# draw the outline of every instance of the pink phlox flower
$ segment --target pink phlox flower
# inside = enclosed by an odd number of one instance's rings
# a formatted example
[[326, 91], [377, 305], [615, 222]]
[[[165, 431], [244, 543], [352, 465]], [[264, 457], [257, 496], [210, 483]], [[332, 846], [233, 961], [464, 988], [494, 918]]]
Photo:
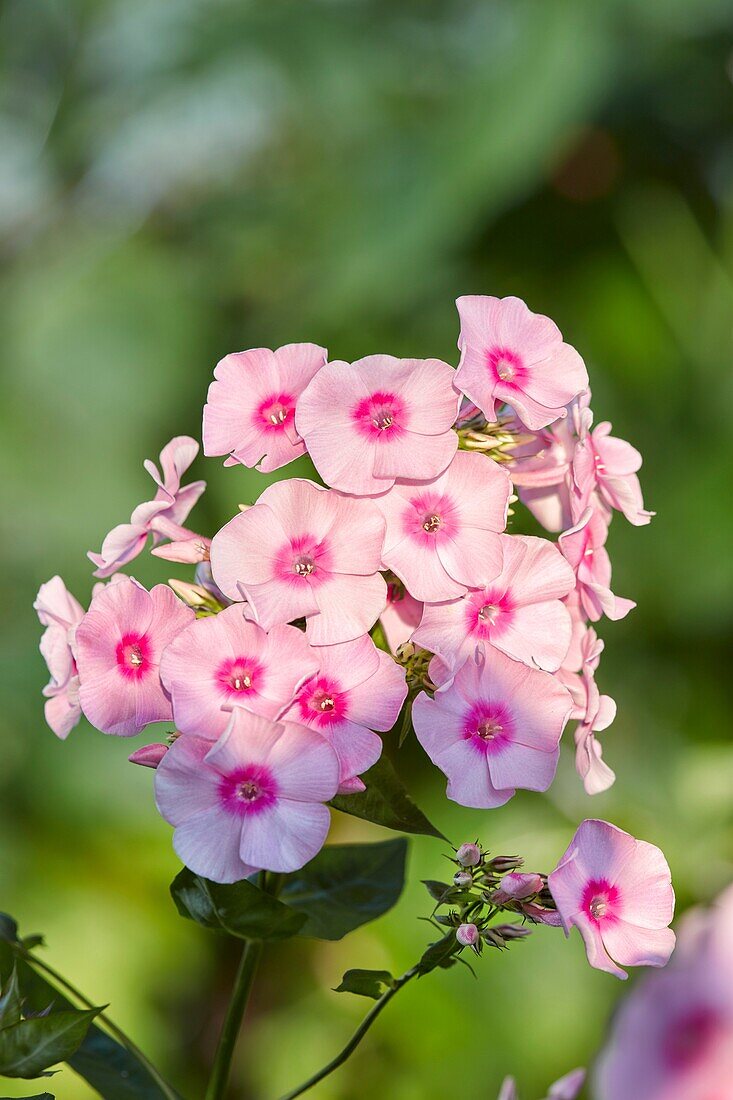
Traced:
[[432, 761], [448, 778], [447, 797], [462, 805], [477, 808], [494, 808], [507, 802], [519, 788], [541, 791], [549, 789], [555, 774], [559, 753], [559, 742], [571, 708], [568, 691], [551, 675], [512, 660], [493, 647], [487, 646], [465, 661], [452, 679], [436, 691], [432, 699], [423, 691], [413, 703], [413, 723], [418, 740]]
[[560, 669], [558, 676], [568, 689], [573, 699], [573, 711], [570, 718], [579, 720], [574, 735], [576, 750], [576, 769], [583, 782], [587, 794], [591, 795], [600, 793], [608, 789], [615, 781], [615, 774], [602, 758], [602, 748], [594, 734], [606, 730], [616, 718], [616, 702], [608, 695], [601, 695], [595, 682], [595, 673], [605, 644], [598, 639], [594, 630], [589, 628], [581, 644], [582, 666], [580, 674]]
[[89, 552], [87, 556], [97, 567], [94, 576], [106, 578], [138, 556], [144, 548], [148, 537], [152, 533], [154, 546], [164, 538], [175, 540], [199, 537], [182, 526], [206, 487], [205, 481], [197, 481], [181, 487], [181, 479], [196, 457], [199, 447], [195, 440], [186, 436], [179, 436], [171, 440], [160, 453], [161, 470], [150, 460], [144, 461], [144, 467], [153, 479], [157, 487], [155, 498], [139, 505], [133, 512], [129, 523], [116, 526], [105, 537], [100, 553]]
[[163, 653], [160, 668], [162, 682], [172, 701], [173, 717], [179, 731], [213, 739], [221, 735], [230, 720], [229, 710], [235, 705], [272, 719], [276, 718], [289, 706], [302, 684], [319, 670], [319, 660], [302, 631], [293, 626], [278, 624], [268, 633], [257, 624], [247, 620], [242, 604], [235, 604], [212, 616], [197, 619], [177, 635]]
[[563, 603], [569, 613], [571, 621], [571, 638], [569, 647], [561, 666], [563, 670], [576, 672], [581, 669], [583, 662], [583, 641], [588, 630], [587, 619], [581, 604], [577, 586], [563, 599]]
[[587, 618], [594, 622], [599, 620], [604, 614], [611, 620], [617, 620], [626, 616], [636, 605], [634, 601], [616, 596], [610, 590], [612, 569], [609, 556], [605, 548], [608, 531], [608, 523], [602, 512], [587, 508], [575, 526], [561, 534], [558, 541], [560, 549], [576, 574], [578, 593], [582, 608]]
[[367, 634], [353, 641], [317, 648], [320, 668], [301, 688], [293, 704], [283, 713], [283, 718], [314, 728], [327, 739], [336, 751], [340, 766], [340, 794], [363, 789], [363, 783], [353, 781], [378, 760], [382, 751], [382, 741], [374, 731], [386, 732], [392, 728], [398, 716], [407, 693], [405, 670], [388, 654], [378, 649]]
[[386, 534], [382, 558], [385, 565], [394, 571], [417, 600], [435, 602], [456, 598], [465, 594], [469, 587], [481, 587], [494, 579], [502, 569], [502, 552], [497, 534], [505, 529], [511, 485], [508, 475], [496, 462], [478, 453], [458, 452], [446, 470], [436, 479], [427, 483], [400, 483], [374, 500], [386, 519]]
[[400, 586], [394, 583], [387, 583], [387, 604], [380, 616], [380, 622], [390, 651], [395, 655], [401, 645], [410, 640], [415, 627], [419, 624], [423, 609], [423, 604], [418, 601]]
[[162, 759], [155, 773], [155, 792], [158, 811], [175, 829], [173, 844], [180, 859], [195, 873], [220, 883], [239, 881], [260, 869], [288, 873], [301, 867], [316, 855], [326, 840], [331, 816], [325, 803], [335, 796], [339, 780], [339, 761], [331, 745], [317, 731], [285, 721], [276, 723], [235, 706], [226, 730], [215, 743], [188, 733], [178, 738]]
[[140, 732], [148, 723], [172, 718], [171, 701], [160, 680], [159, 667], [162, 654], [167, 645], [194, 620], [194, 612], [178, 600], [167, 585], [156, 585], [149, 592], [132, 578], [123, 577], [116, 583], [108, 585], [94, 597], [89, 610], [76, 630], [77, 661], [81, 683], [79, 693], [81, 708], [91, 724], [103, 732], [123, 736], [132, 736]]
[[79, 701], [79, 677], [73, 649], [75, 629], [84, 617], [84, 609], [66, 587], [61, 577], [57, 575], [40, 587], [33, 606], [41, 623], [45, 628], [40, 644], [40, 650], [49, 671], [50, 679], [43, 691], [46, 701], [44, 707], [46, 721], [54, 733], [63, 741], [77, 724], [81, 716]]
[[459, 397], [453, 385], [455, 370], [439, 360], [398, 359], [388, 355], [372, 355], [353, 363], [330, 362], [314, 377], [297, 404], [296, 423], [318, 472], [327, 484], [348, 494], [375, 495], [392, 487], [397, 479], [432, 480], [444, 471], [457, 451], [458, 437], [452, 429], [457, 413]]
[[460, 599], [437, 604], [426, 604], [420, 624], [413, 634], [414, 642], [439, 655], [450, 668], [454, 669], [473, 652], [478, 643], [486, 643], [501, 650], [512, 658], [554, 672], [563, 662], [571, 640], [571, 618], [561, 601], [575, 586], [575, 577], [572, 570], [555, 546], [544, 539], [533, 537], [498, 535], [503, 561], [501, 572], [487, 587], [470, 591]]
[[210, 384], [203, 417], [203, 442], [205, 455], [228, 455], [225, 465], [243, 464], [267, 473], [281, 467], [306, 453], [305, 445], [295, 425], [295, 414], [303, 391], [327, 360], [327, 351], [313, 343], [288, 344], [274, 351], [262, 348], [229, 354], [218, 363], [214, 371], [215, 381]]
[[136, 750], [128, 758], [129, 762], [153, 769], [157, 768], [163, 758], [169, 747], [166, 743], [154, 743], [142, 747]]
[[355, 639], [368, 632], [386, 605], [387, 587], [379, 571], [384, 533], [384, 518], [372, 501], [349, 498], [302, 479], [293, 479], [268, 486], [254, 506], [234, 517], [212, 540], [211, 561], [214, 580], [230, 599], [246, 598], [256, 619], [264, 629], [305, 616], [309, 640], [315, 645], [327, 645]]
[[573, 926], [577, 926], [583, 938], [589, 964], [623, 979], [628, 976], [621, 966], [664, 966], [676, 943], [674, 933], [668, 928], [674, 912], [674, 895], [668, 865], [660, 849], [646, 842], [637, 840], [624, 831], [604, 821], [591, 819], [582, 822], [556, 869], [549, 875], [548, 883], [567, 936]]
[[567, 415], [566, 406], [588, 387], [588, 375], [582, 359], [575, 349], [563, 342], [560, 330], [549, 318], [531, 312], [523, 301], [514, 297], [464, 296], [456, 299], [461, 325], [458, 343], [461, 355], [455, 384], [479, 407], [490, 422], [497, 419], [497, 405], [508, 404], [529, 429], [538, 430]]
[[590, 502], [592, 495], [596, 491], [606, 506], [622, 512], [633, 526], [647, 525], [655, 513], [644, 509], [641, 489], [637, 473], [642, 463], [641, 454], [625, 440], [610, 436], [611, 424], [604, 421], [591, 431], [586, 421], [586, 428], [576, 447], [573, 459], [573, 482], [577, 497], [574, 519], [578, 519]]

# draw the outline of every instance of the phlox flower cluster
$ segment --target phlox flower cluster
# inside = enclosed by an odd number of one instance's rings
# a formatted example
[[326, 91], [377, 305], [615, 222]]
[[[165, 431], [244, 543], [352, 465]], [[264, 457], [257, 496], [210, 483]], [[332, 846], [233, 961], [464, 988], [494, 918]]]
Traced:
[[[465, 806], [489, 809], [506, 803], [519, 788], [545, 792], [554, 780], [564, 727], [574, 719], [578, 771], [589, 794], [605, 789], [614, 779], [596, 736], [614, 718], [614, 703], [594, 685], [602, 646], [590, 624], [627, 614], [634, 603], [613, 594], [606, 536], [614, 510], [638, 526], [650, 521], [641, 501], [638, 452], [592, 420], [586, 367], [553, 323], [515, 298], [459, 298], [458, 369], [440, 360], [371, 355], [352, 363], [331, 360], [323, 347], [305, 343], [233, 353], [217, 364], [203, 413], [203, 451], [238, 466], [272, 472], [308, 454], [315, 473], [276, 481], [214, 533], [202, 534], [183, 526], [206, 485], [181, 481], [199, 451], [195, 439], [177, 436], [161, 451], [160, 466], [145, 462], [157, 492], [107, 535], [92, 558], [99, 580], [86, 613], [57, 576], [40, 589], [36, 607], [45, 631], [41, 647], [51, 673], [45, 713], [54, 732], [65, 738], [82, 714], [103, 733], [132, 737], [155, 722], [168, 722], [170, 733], [130, 757], [155, 769], [156, 806], [174, 828], [174, 847], [191, 870], [220, 882], [233, 882], [261, 869], [288, 873], [316, 855], [329, 831], [329, 803], [337, 794], [357, 797], [404, 705], [424, 751], [448, 779], [447, 796]], [[580, 927], [595, 965], [633, 960], [619, 930], [626, 921], [645, 930], [645, 961], [655, 961], [665, 951], [661, 907], [650, 924], [627, 908], [591, 935], [580, 909], [562, 920]], [[195, 577], [147, 589], [122, 572], [149, 543], [155, 556], [196, 567]], [[549, 533], [543, 538], [516, 533], [515, 492]], [[575, 887], [585, 848], [554, 872], [565, 904]], [[612, 884], [616, 864], [602, 871]]]

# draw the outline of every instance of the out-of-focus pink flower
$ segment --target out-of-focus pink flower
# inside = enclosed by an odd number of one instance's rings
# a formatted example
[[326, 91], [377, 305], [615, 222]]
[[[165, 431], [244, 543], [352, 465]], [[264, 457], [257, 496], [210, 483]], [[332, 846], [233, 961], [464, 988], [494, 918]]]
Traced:
[[124, 577], [95, 595], [89, 610], [76, 630], [77, 661], [81, 683], [79, 695], [82, 710], [92, 725], [103, 732], [123, 736], [132, 736], [140, 732], [148, 723], [172, 718], [171, 702], [160, 681], [159, 666], [163, 649], [194, 620], [194, 613], [179, 601], [168, 586], [157, 585], [149, 592], [132, 578]]
[[595, 1076], [595, 1094], [599, 1100], [728, 1100], [733, 1096], [733, 887], [729, 887], [709, 910], [695, 910], [686, 915], [679, 930], [678, 945], [670, 963], [663, 972], [649, 975], [632, 989], [615, 1014], [609, 1041], [599, 1060]]
[[588, 375], [582, 359], [575, 349], [563, 342], [559, 328], [548, 318], [531, 312], [523, 301], [514, 297], [464, 296], [457, 300], [461, 326], [458, 344], [461, 356], [455, 383], [480, 408], [489, 421], [496, 420], [496, 406], [506, 403], [512, 407], [526, 426], [533, 430], [538, 430], [567, 415], [566, 406], [588, 386]]
[[224, 708], [239, 706], [272, 719], [278, 717], [292, 701], [301, 685], [319, 669], [319, 660], [302, 631], [290, 625], [277, 625], [268, 633], [255, 623], [246, 620], [242, 604], [229, 607], [215, 615], [196, 620], [176, 637], [162, 655], [160, 673], [163, 684], [171, 697], [175, 724], [182, 733], [192, 733], [215, 740], [227, 726], [230, 716]]
[[445, 472], [427, 484], [398, 484], [374, 500], [386, 519], [386, 537], [382, 556], [384, 564], [400, 577], [416, 600], [435, 602], [457, 598], [470, 587], [481, 587], [496, 577], [502, 568], [501, 546], [496, 534], [505, 529], [511, 485], [508, 475], [496, 462], [478, 453], [458, 452]]
[[674, 912], [674, 896], [668, 864], [659, 848], [641, 840], [604, 821], [591, 819], [582, 822], [556, 869], [549, 875], [548, 883], [567, 936], [573, 926], [577, 926], [584, 940], [589, 964], [625, 980], [627, 975], [622, 966], [664, 966], [674, 947], [675, 935], [668, 927]]
[[168, 750], [169, 746], [164, 743], [154, 743], [141, 747], [134, 752], [127, 758], [131, 762], [149, 768], [156, 769]]
[[396, 479], [431, 480], [447, 468], [458, 446], [458, 436], [451, 430], [458, 410], [458, 395], [453, 385], [455, 370], [439, 360], [398, 359], [388, 355], [371, 355], [352, 364], [337, 361], [328, 363], [313, 379], [297, 404], [296, 423], [318, 472], [327, 484], [346, 493], [373, 495], [390, 489]]
[[65, 739], [78, 722], [81, 716], [78, 693], [79, 689], [79, 679], [73, 649], [75, 628], [83, 619], [84, 609], [67, 589], [61, 577], [57, 575], [40, 587], [34, 605], [40, 621], [45, 628], [40, 644], [40, 650], [50, 673], [50, 681], [43, 690], [46, 701], [44, 708], [45, 717], [49, 726], [60, 739]]
[[[585, 1081], [586, 1072], [583, 1068], [578, 1068], [565, 1075], [551, 1086], [545, 1100], [576, 1100]], [[497, 1100], [519, 1100], [519, 1095], [514, 1078], [506, 1077], [503, 1082]]]
[[380, 620], [387, 643], [392, 653], [396, 654], [399, 647], [410, 639], [415, 628], [419, 624], [423, 609], [423, 604], [415, 599], [400, 586], [394, 583], [387, 583], [387, 604], [380, 616]]
[[339, 761], [331, 745], [316, 731], [290, 723], [276, 723], [235, 706], [227, 729], [215, 743], [188, 733], [178, 738], [161, 761], [155, 773], [155, 797], [160, 814], [175, 827], [173, 846], [185, 865], [196, 873], [219, 883], [239, 881], [260, 868], [285, 873], [298, 869], [315, 856], [327, 837], [330, 817], [326, 802], [336, 794], [339, 777]]
[[225, 465], [240, 463], [267, 472], [277, 469], [306, 453], [305, 445], [295, 426], [295, 414], [302, 392], [328, 358], [326, 350], [314, 344], [303, 343], [286, 345], [274, 351], [262, 348], [229, 354], [218, 363], [214, 371], [215, 381], [210, 384], [203, 417], [203, 442], [205, 455], [229, 455]]
[[413, 722], [417, 737], [429, 757], [448, 777], [447, 796], [461, 805], [478, 808], [492, 808], [505, 804], [519, 788], [541, 791], [548, 789], [555, 775], [559, 754], [559, 742], [571, 708], [571, 699], [566, 689], [551, 675], [512, 660], [489, 645], [464, 662], [452, 680], [437, 690], [432, 700], [425, 692], [420, 694], [413, 705]]
[[143, 465], [158, 487], [154, 499], [140, 504], [133, 512], [129, 523], [120, 525], [112, 529], [105, 538], [100, 553], [89, 552], [87, 556], [97, 567], [94, 576], [106, 578], [142, 553], [149, 534], [153, 536], [155, 546], [164, 538], [174, 540], [194, 538], [194, 533], [181, 526], [205, 489], [206, 483], [199, 480], [181, 488], [181, 479], [196, 457], [199, 447], [195, 440], [186, 436], [179, 436], [171, 440], [160, 453], [161, 471], [148, 459]]
[[626, 616], [636, 605], [634, 601], [616, 596], [610, 590], [612, 569], [609, 556], [605, 548], [608, 531], [608, 522], [601, 511], [587, 508], [575, 526], [559, 536], [559, 548], [576, 574], [578, 592], [582, 608], [587, 618], [595, 622], [605, 614], [610, 620], [617, 620]]
[[517, 660], [554, 672], [563, 661], [571, 641], [571, 622], [569, 613], [560, 601], [575, 587], [573, 571], [554, 545], [543, 539], [531, 537], [499, 535], [504, 563], [501, 572], [491, 584], [454, 601], [425, 606], [420, 624], [413, 634], [413, 641], [439, 655], [452, 670], [475, 650], [477, 643], [485, 642]]
[[595, 674], [604, 645], [593, 629], [588, 628], [581, 643], [582, 666], [580, 675], [561, 668], [557, 675], [569, 690], [573, 699], [574, 708], [570, 718], [579, 720], [574, 733], [576, 752], [576, 769], [583, 781], [586, 792], [591, 795], [603, 792], [615, 782], [615, 774], [602, 758], [602, 748], [594, 734], [607, 729], [616, 717], [616, 702], [608, 695], [601, 695], [595, 682]]
[[378, 650], [367, 634], [353, 641], [321, 647], [317, 650], [320, 666], [319, 672], [304, 684], [291, 707], [283, 714], [283, 718], [317, 729], [331, 744], [340, 759], [340, 792], [363, 788], [363, 783], [355, 787], [352, 781], [375, 763], [382, 754], [382, 740], [373, 731], [389, 731], [395, 723], [407, 693], [405, 671], [390, 655]]
[[387, 595], [386, 583], [379, 573], [385, 521], [372, 501], [350, 499], [301, 479], [293, 479], [268, 486], [255, 505], [232, 519], [212, 540], [211, 561], [214, 580], [229, 598], [247, 600], [257, 621], [267, 630], [278, 624], [306, 617], [308, 638], [315, 645], [327, 645], [354, 639], [369, 631], [385, 606]]
[[655, 513], [644, 509], [642, 494], [637, 473], [642, 463], [641, 454], [625, 440], [610, 436], [611, 424], [603, 421], [594, 430], [584, 432], [576, 447], [573, 459], [573, 478], [579, 499], [577, 517], [591, 501], [592, 494], [597, 491], [601, 499], [608, 507], [621, 511], [632, 524], [638, 526], [648, 524]]

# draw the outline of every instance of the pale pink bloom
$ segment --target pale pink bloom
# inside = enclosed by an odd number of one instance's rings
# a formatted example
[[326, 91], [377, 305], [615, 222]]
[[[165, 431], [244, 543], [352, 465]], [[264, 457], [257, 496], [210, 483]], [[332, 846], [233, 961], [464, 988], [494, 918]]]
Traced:
[[160, 670], [161, 681], [171, 697], [175, 724], [182, 733], [192, 733], [214, 740], [225, 730], [230, 718], [227, 710], [235, 705], [272, 719], [278, 717], [292, 701], [301, 685], [319, 669], [319, 661], [303, 632], [294, 626], [277, 625], [268, 633], [257, 624], [246, 620], [243, 606], [237, 603], [214, 615], [198, 619], [178, 634], [162, 655]]
[[453, 599], [465, 594], [468, 587], [482, 587], [501, 572], [502, 555], [497, 533], [505, 529], [511, 485], [508, 475], [496, 462], [479, 453], [458, 452], [445, 472], [429, 483], [396, 484], [390, 491], [374, 499], [386, 519], [386, 537], [382, 555], [383, 563], [399, 577], [416, 600], [434, 602]]
[[593, 430], [585, 431], [576, 446], [573, 462], [573, 478], [579, 501], [576, 512], [576, 519], [590, 502], [593, 493], [597, 491], [601, 499], [608, 507], [622, 512], [633, 525], [647, 525], [655, 513], [644, 509], [642, 494], [637, 473], [642, 463], [641, 454], [625, 440], [610, 436], [611, 424], [603, 421]]
[[415, 599], [400, 586], [394, 583], [387, 583], [387, 604], [380, 616], [380, 622], [388, 645], [392, 653], [396, 654], [399, 647], [410, 639], [415, 628], [419, 624], [423, 609], [423, 604]]
[[568, 650], [571, 638], [571, 621], [569, 613], [560, 601], [575, 587], [573, 571], [554, 545], [543, 539], [533, 537], [498, 535], [503, 557], [503, 568], [492, 583], [457, 600], [425, 606], [420, 624], [413, 636], [414, 642], [437, 654], [452, 669], [473, 652], [478, 643], [485, 642], [517, 660], [552, 672], [559, 668]]
[[548, 318], [531, 312], [523, 301], [514, 297], [464, 296], [457, 300], [461, 326], [458, 344], [461, 356], [455, 383], [482, 410], [488, 421], [496, 421], [496, 407], [505, 403], [511, 406], [526, 426], [533, 430], [540, 429], [567, 415], [566, 406], [588, 386], [588, 375], [582, 359], [575, 349], [563, 342], [559, 328]]
[[382, 354], [369, 356], [351, 364], [337, 361], [328, 363], [314, 378], [297, 404], [296, 423], [319, 474], [332, 488], [359, 495], [375, 495], [392, 487], [397, 479], [431, 480], [441, 474], [456, 453], [458, 438], [452, 428], [458, 409], [458, 395], [453, 385], [455, 370], [439, 360], [400, 359]]
[[582, 608], [587, 618], [595, 622], [605, 614], [610, 620], [617, 620], [626, 616], [636, 605], [634, 601], [613, 595], [610, 588], [612, 570], [609, 555], [605, 548], [608, 531], [608, 521], [601, 511], [587, 508], [577, 524], [559, 536], [559, 548], [575, 572], [577, 579], [577, 588]]
[[557, 675], [571, 693], [574, 705], [571, 719], [578, 719], [578, 724], [574, 732], [576, 751], [576, 769], [583, 781], [586, 792], [591, 795], [603, 792], [615, 782], [615, 774], [602, 758], [602, 748], [594, 734], [606, 730], [616, 718], [616, 702], [608, 695], [601, 695], [595, 682], [595, 675], [604, 646], [593, 629], [588, 628], [581, 644], [582, 663], [580, 675], [561, 668]]
[[254, 506], [234, 517], [212, 540], [211, 561], [214, 580], [228, 598], [247, 600], [256, 620], [267, 630], [278, 624], [306, 617], [308, 638], [315, 645], [326, 645], [354, 639], [369, 631], [385, 606], [387, 594], [386, 584], [379, 572], [385, 520], [373, 502], [348, 498], [303, 479], [293, 479], [268, 486]]
[[268, 473], [305, 454], [305, 445], [295, 426], [295, 415], [302, 392], [328, 358], [326, 350], [314, 344], [302, 343], [286, 345], [274, 351], [262, 348], [229, 354], [218, 363], [214, 371], [215, 381], [210, 384], [203, 417], [203, 442], [205, 455], [230, 455], [224, 465], [240, 463]]
[[129, 523], [120, 525], [112, 529], [105, 538], [100, 553], [89, 552], [87, 556], [96, 565], [95, 576], [105, 578], [138, 556], [144, 548], [149, 534], [153, 535], [153, 544], [158, 545], [162, 538], [177, 539], [194, 537], [194, 533], [181, 526], [205, 489], [206, 482], [198, 481], [182, 487], [181, 479], [196, 457], [199, 447], [195, 440], [186, 436], [179, 436], [171, 440], [160, 453], [161, 471], [149, 460], [144, 461], [144, 467], [157, 485], [155, 499], [140, 504], [133, 512]]
[[317, 648], [320, 670], [301, 687], [292, 706], [283, 714], [283, 718], [314, 728], [330, 742], [340, 759], [340, 791], [365, 789], [362, 783], [353, 784], [353, 780], [375, 763], [382, 754], [382, 740], [373, 731], [387, 732], [394, 726], [407, 693], [405, 671], [389, 654], [377, 649], [368, 634], [356, 640]]
[[81, 683], [79, 694], [82, 710], [92, 725], [103, 732], [123, 736], [132, 736], [140, 732], [148, 723], [172, 718], [171, 702], [160, 681], [159, 666], [163, 649], [194, 620], [194, 613], [178, 600], [167, 585], [156, 585], [150, 592], [131, 578], [123, 577], [117, 583], [109, 585], [95, 596], [89, 610], [76, 630], [77, 661]]
[[462, 923], [456, 930], [456, 940], [463, 946], [473, 947], [478, 943], [479, 937], [479, 932], [477, 926], [472, 923]]
[[709, 910], [695, 910], [684, 917], [679, 933], [678, 944], [669, 966], [663, 972], [650, 975], [632, 989], [615, 1014], [610, 1038], [596, 1068], [595, 1093], [599, 1100], [717, 1100], [730, 1100], [733, 1090], [733, 888], [729, 887]]
[[50, 681], [43, 690], [46, 701], [44, 707], [45, 718], [49, 726], [60, 739], [65, 739], [81, 718], [79, 699], [79, 678], [73, 650], [74, 632], [84, 615], [84, 609], [66, 587], [61, 577], [55, 576], [40, 587], [33, 606], [42, 625], [46, 628], [41, 638], [40, 649], [50, 674]]
[[559, 754], [559, 742], [571, 708], [571, 699], [566, 689], [552, 676], [512, 660], [492, 647], [481, 647], [475, 656], [465, 661], [452, 680], [436, 691], [433, 700], [424, 692], [413, 703], [413, 724], [419, 741], [430, 758], [448, 777], [447, 796], [461, 805], [478, 808], [492, 808], [505, 804], [519, 788], [542, 791], [548, 789], [555, 775]]
[[235, 706], [226, 730], [215, 743], [188, 733], [177, 739], [160, 762], [155, 775], [156, 802], [161, 815], [175, 827], [173, 846], [184, 864], [197, 874], [217, 882], [236, 882], [261, 869], [288, 873], [301, 867], [319, 852], [328, 834], [330, 815], [326, 803], [336, 794], [339, 776], [338, 758], [329, 743], [316, 731], [288, 722], [276, 723]]
[[142, 766], [154, 769], [158, 767], [163, 757], [168, 750], [169, 746], [164, 743], [155, 743], [139, 748], [128, 757], [129, 761]]
[[591, 819], [582, 822], [556, 869], [549, 875], [548, 883], [567, 936], [573, 926], [577, 926], [584, 940], [589, 964], [624, 979], [628, 976], [621, 966], [664, 966], [674, 947], [675, 935], [668, 927], [674, 912], [674, 895], [668, 865], [659, 847], [637, 839], [605, 821]]

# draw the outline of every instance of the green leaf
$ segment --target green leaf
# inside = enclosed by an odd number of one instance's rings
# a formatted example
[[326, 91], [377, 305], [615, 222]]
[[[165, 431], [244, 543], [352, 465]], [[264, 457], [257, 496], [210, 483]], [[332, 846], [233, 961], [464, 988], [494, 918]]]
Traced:
[[13, 918], [7, 914], [0, 912], [0, 940], [10, 943], [18, 943], [18, 928], [17, 924]]
[[438, 967], [447, 968], [455, 962], [454, 956], [461, 947], [456, 938], [455, 930], [451, 929], [442, 939], [430, 945], [424, 953], [418, 965], [418, 969], [421, 976], [429, 973]]
[[0, 999], [0, 1029], [14, 1025], [20, 1021], [22, 1000], [17, 973], [17, 967], [13, 965], [13, 970], [5, 984]]
[[455, 888], [449, 884], [435, 880], [421, 880], [433, 900], [441, 903]]
[[79, 1048], [87, 1034], [90, 1024], [102, 1009], [94, 1008], [87, 1010], [69, 1010], [53, 1012], [48, 1015], [24, 1020], [0, 1031], [0, 1074], [8, 1077], [28, 1079], [48, 1075], [45, 1071], [61, 1062], [67, 1061]]
[[386, 755], [382, 755], [379, 761], [361, 777], [367, 787], [364, 792], [336, 796], [331, 803], [334, 808], [348, 814], [400, 832], [432, 836], [443, 840], [447, 839], [426, 817], [411, 798]]
[[289, 906], [308, 917], [299, 935], [331, 940], [339, 939], [354, 929], [380, 916], [397, 902], [403, 887], [407, 842], [404, 837], [371, 844], [327, 846], [306, 866], [286, 878], [280, 896]]
[[292, 909], [248, 880], [226, 885], [217, 884], [196, 875], [184, 867], [171, 884], [171, 893], [179, 913], [207, 928], [225, 932], [243, 939], [280, 940], [294, 936], [305, 923], [306, 917]]
[[358, 969], [349, 969], [343, 976], [341, 983], [334, 991], [339, 992], [348, 992], [378, 1000], [387, 989], [394, 988], [396, 983], [391, 973], [387, 971]]

